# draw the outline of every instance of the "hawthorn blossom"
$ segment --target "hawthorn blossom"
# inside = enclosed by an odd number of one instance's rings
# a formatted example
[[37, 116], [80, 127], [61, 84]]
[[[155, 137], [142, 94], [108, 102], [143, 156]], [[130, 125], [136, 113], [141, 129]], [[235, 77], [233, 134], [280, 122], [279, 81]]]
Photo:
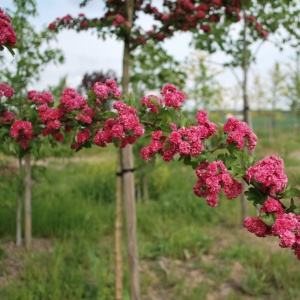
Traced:
[[133, 144], [136, 142], [137, 138], [144, 134], [144, 127], [140, 125], [139, 120], [137, 116], [137, 110], [127, 105], [121, 101], [114, 101], [113, 108], [117, 111], [118, 115], [116, 118], [111, 118], [106, 120], [102, 129], [99, 129], [96, 133], [94, 137], [94, 143], [101, 147], [106, 147], [107, 143], [117, 143], [122, 149], [128, 144]]
[[236, 197], [241, 194], [242, 190], [242, 184], [235, 180], [229, 173], [222, 161], [216, 161], [211, 163], [205, 162], [201, 163], [196, 169], [196, 173], [198, 180], [196, 184], [193, 189], [195, 194], [199, 197], [205, 197], [208, 205], [214, 207], [218, 206], [219, 196], [222, 187], [224, 190], [224, 192], [228, 199], [232, 199]]
[[287, 182], [287, 177], [284, 173], [284, 165], [283, 160], [275, 155], [270, 155], [261, 160], [256, 163], [246, 171], [246, 179], [249, 183], [252, 179], [262, 184], [262, 191], [268, 194], [272, 194], [272, 195], [283, 192], [286, 186]]
[[108, 79], [104, 82], [106, 83], [98, 82], [97, 82], [94, 84], [92, 89], [97, 96], [101, 98], [100, 99], [104, 100], [108, 99], [108, 98], [111, 92], [114, 96], [114, 97], [119, 98], [121, 95], [121, 93], [117, 86], [117, 83], [112, 79]]
[[248, 229], [248, 231], [255, 234], [256, 236], [261, 237], [266, 237], [268, 234], [269, 229], [267, 225], [259, 218], [261, 217], [247, 217], [244, 221], [243, 223], [244, 227]]
[[237, 119], [233, 118], [229, 118], [223, 128], [224, 132], [229, 133], [227, 138], [226, 141], [227, 144], [234, 143], [236, 144], [237, 148], [241, 150], [245, 145], [246, 144], [247, 145], [249, 150], [253, 150], [257, 143], [257, 137], [251, 130], [248, 125], [244, 122], [242, 122]]
[[16, 118], [16, 116], [11, 112], [6, 110], [0, 113], [0, 122], [4, 123], [8, 123], [12, 121], [12, 120]]
[[21, 143], [21, 147], [24, 151], [25, 150], [27, 149], [29, 145], [29, 141], [33, 139], [34, 137], [33, 132], [33, 128], [32, 123], [28, 121], [16, 120], [12, 125], [10, 129], [10, 135], [14, 138], [16, 142], [20, 142]]
[[4, 12], [0, 7], [0, 46], [4, 45], [5, 46], [13, 47], [16, 43], [17, 40], [15, 32], [11, 24], [11, 21], [9, 17]]
[[75, 89], [69, 88], [67, 88], [62, 92], [61, 103], [66, 109], [68, 111], [77, 110], [83, 108], [87, 103], [86, 104], [86, 99], [78, 94]]
[[14, 89], [7, 85], [3, 83], [0, 83], [0, 99], [3, 96], [7, 97], [5, 98], [9, 98], [13, 97], [14, 93]]
[[178, 109], [182, 103], [186, 100], [184, 93], [178, 90], [175, 85], [171, 84], [166, 84], [163, 88], [161, 92], [161, 94], [164, 98], [164, 102], [165, 106], [169, 107], [173, 107], [176, 109]]
[[40, 104], [51, 103], [53, 100], [52, 94], [50, 92], [46, 92], [38, 93], [37, 91], [34, 90], [30, 91], [29, 91], [26, 97], [34, 103]]
[[141, 104], [147, 107], [151, 113], [152, 112], [158, 114], [159, 110], [158, 111], [158, 106], [162, 105], [163, 101], [164, 100], [154, 95], [150, 94], [150, 95], [143, 97], [141, 101]]

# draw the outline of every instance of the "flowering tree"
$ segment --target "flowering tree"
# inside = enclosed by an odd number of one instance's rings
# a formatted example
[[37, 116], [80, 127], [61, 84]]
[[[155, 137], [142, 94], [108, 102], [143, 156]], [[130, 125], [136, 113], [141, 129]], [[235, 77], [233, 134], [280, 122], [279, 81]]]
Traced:
[[[3, 62], [0, 70], [0, 81], [14, 88], [13, 96], [7, 97], [7, 88], [2, 87], [6, 92], [2, 91], [1, 97], [4, 96], [10, 100], [3, 100], [1, 110], [5, 115], [7, 110], [12, 113], [14, 117], [10, 116], [11, 119], [4, 118], [4, 122], [9, 122], [13, 119], [18, 120], [22, 120], [30, 123], [23, 123], [17, 122], [14, 126], [14, 137], [19, 140], [18, 131], [26, 130], [29, 134], [36, 129], [30, 127], [35, 121], [31, 115], [31, 108], [27, 100], [27, 94], [28, 86], [35, 83], [39, 78], [40, 73], [49, 62], [59, 63], [63, 61], [62, 53], [58, 50], [52, 48], [49, 43], [54, 34], [46, 30], [41, 32], [37, 32], [27, 19], [36, 15], [36, 6], [35, 1], [30, 1], [26, 2], [18, 0], [14, 0], [15, 10], [7, 10], [11, 16], [11, 20], [2, 10], [0, 11], [1, 41], [1, 49], [7, 48], [15, 56], [9, 63], [0, 52], [0, 60]], [[25, 168], [26, 177], [25, 188], [25, 239], [26, 247], [29, 248], [31, 243], [31, 219], [30, 174], [30, 153], [36, 156], [40, 145], [40, 141], [29, 146], [25, 144], [26, 139], [20, 147], [16, 146], [15, 142], [8, 142], [1, 145], [2, 150], [13, 155], [19, 159], [20, 173], [22, 169], [22, 159], [24, 158], [26, 163]], [[17, 211], [17, 245], [21, 245], [21, 211], [22, 204], [21, 197], [19, 197]], [[42, 49], [44, 45], [49, 46], [45, 49]], [[13, 29], [10, 24], [13, 24]], [[17, 33], [18, 39], [16, 37]]]
[[[172, 36], [176, 31], [199, 31], [203, 33], [210, 33], [209, 23], [219, 21], [218, 16], [226, 10], [226, 16], [233, 20], [239, 20], [234, 16], [238, 15], [239, 7], [239, 1], [216, 0], [202, 1], [204, 0], [193, 1], [189, 0], [163, 1], [161, 9], [153, 5], [152, 0], [110, 0], [104, 2], [105, 8], [105, 14], [100, 18], [95, 18], [89, 19], [83, 13], [74, 18], [69, 15], [62, 18], [57, 18], [56, 21], [50, 24], [49, 29], [56, 31], [66, 28], [72, 28], [78, 31], [90, 29], [94, 29], [100, 37], [104, 38], [108, 35], [113, 36], [124, 42], [123, 63], [122, 90], [125, 95], [128, 91], [130, 78], [129, 70], [130, 66], [130, 55], [134, 49], [148, 41], [160, 42], [167, 38]], [[138, 253], [136, 231], [135, 204], [134, 178], [133, 171], [134, 170], [132, 148], [130, 144], [121, 151], [121, 171], [123, 186], [123, 192], [126, 206], [127, 238], [130, 270], [131, 282], [131, 295], [132, 299], [139, 299]], [[155, 22], [151, 29], [147, 29], [142, 28], [137, 21], [142, 14], [150, 15], [154, 18]], [[84, 6], [90, 1], [84, 0], [80, 5]], [[117, 205], [121, 206], [121, 200], [117, 201]], [[121, 211], [120, 207], [117, 211]]]
[[[151, 136], [150, 144], [142, 149], [141, 156], [149, 162], [156, 155], [161, 155], [163, 160], [167, 162], [176, 159], [193, 168], [197, 177], [194, 189], [195, 195], [206, 199], [207, 204], [213, 207], [218, 205], [220, 192], [223, 191], [229, 201], [242, 193], [241, 180], [250, 185], [246, 195], [258, 209], [259, 216], [247, 218], [244, 223], [246, 228], [257, 235], [263, 237], [271, 235], [280, 237], [280, 247], [291, 248], [300, 260], [299, 218], [293, 198], [299, 198], [300, 190], [296, 187], [290, 187], [283, 171], [283, 160], [273, 154], [259, 161], [245, 152], [245, 147], [251, 150], [257, 145], [257, 138], [246, 123], [230, 117], [225, 125], [217, 125], [209, 121], [206, 112], [202, 110], [197, 112], [195, 122], [185, 119], [181, 111], [181, 106], [186, 96], [172, 84], [166, 84], [163, 88], [160, 96], [150, 95], [143, 97], [140, 110], [126, 104], [125, 101], [133, 103], [124, 92], [123, 97], [114, 80], [108, 79], [104, 83], [96, 82], [85, 98], [69, 87], [63, 91], [59, 104], [54, 107], [51, 95], [46, 92], [29, 91], [27, 97], [30, 109], [17, 121], [13, 115], [13, 106], [7, 107], [13, 95], [12, 89], [6, 85], [1, 85], [1, 96], [6, 96], [1, 107], [2, 117], [0, 127], [6, 144], [13, 138], [13, 145], [25, 153], [41, 138], [46, 138], [60, 142], [67, 133], [74, 137], [71, 147], [77, 151], [93, 144], [104, 148], [110, 142], [120, 149], [133, 144], [146, 132]], [[108, 100], [114, 100], [113, 111], [109, 109]], [[286, 199], [291, 199], [290, 203], [286, 203]]]

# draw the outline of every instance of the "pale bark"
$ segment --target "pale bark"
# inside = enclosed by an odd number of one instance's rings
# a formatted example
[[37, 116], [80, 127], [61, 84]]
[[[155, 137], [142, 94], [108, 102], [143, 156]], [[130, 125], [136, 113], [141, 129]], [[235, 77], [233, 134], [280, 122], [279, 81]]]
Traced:
[[[130, 283], [130, 288], [131, 300], [140, 300], [140, 294], [139, 272], [138, 255], [137, 236], [136, 221], [135, 195], [134, 166], [132, 145], [128, 145], [123, 149], [121, 150], [122, 156], [123, 189], [123, 192], [125, 204], [126, 219], [127, 239], [127, 243], [129, 263]], [[129, 37], [124, 39], [123, 67], [122, 86], [122, 91], [125, 96], [128, 92], [130, 77], [129, 69], [130, 65], [130, 53]], [[126, 0], [126, 18], [130, 29], [132, 26], [134, 11], [134, 0]]]
[[23, 188], [22, 171], [22, 161], [20, 157], [18, 161], [19, 163], [19, 169], [18, 188], [17, 208], [16, 221], [16, 246], [18, 246], [18, 247], [22, 245], [22, 197], [23, 193], [22, 192]]
[[25, 245], [27, 250], [30, 250], [32, 241], [32, 234], [31, 213], [31, 157], [29, 152], [25, 156]]
[[[246, 18], [244, 22], [243, 41], [244, 50], [243, 55], [243, 68], [242, 66], [243, 76], [242, 88], [243, 96], [243, 114], [244, 122], [246, 122], [251, 128], [250, 111], [247, 87], [248, 83], [248, 79], [249, 59], [247, 53], [247, 23]], [[247, 217], [248, 213], [248, 206], [247, 199], [244, 193], [246, 189], [246, 186], [243, 181], [242, 186], [243, 184], [243, 189], [241, 197], [241, 206], [242, 222], [243, 224], [243, 220]]]
[[132, 145], [128, 145], [122, 151], [122, 160], [123, 180], [123, 189], [125, 202], [126, 216], [127, 241], [128, 255], [129, 261], [130, 283], [130, 292], [132, 300], [140, 300], [139, 272], [138, 253], [137, 237], [136, 214], [135, 201], [134, 178], [132, 170], [133, 170], [133, 164]]
[[117, 167], [116, 192], [116, 205], [115, 228], [115, 300], [123, 300], [123, 270], [122, 247], [122, 184], [121, 161], [121, 151], [118, 151]]

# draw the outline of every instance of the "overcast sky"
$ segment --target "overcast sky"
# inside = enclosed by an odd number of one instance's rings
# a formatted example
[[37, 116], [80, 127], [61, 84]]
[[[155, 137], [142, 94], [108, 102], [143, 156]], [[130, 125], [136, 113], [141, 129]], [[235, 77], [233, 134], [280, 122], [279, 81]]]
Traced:
[[[84, 73], [92, 71], [114, 69], [120, 77], [121, 75], [123, 46], [121, 42], [110, 38], [105, 41], [99, 40], [96, 35], [93, 35], [87, 31], [78, 33], [72, 30], [64, 30], [58, 34], [56, 46], [60, 48], [64, 52], [65, 58], [65, 63], [60, 66], [51, 65], [46, 68], [42, 75], [40, 83], [37, 84], [36, 88], [42, 90], [48, 86], [57, 84], [59, 79], [66, 74], [69, 87], [77, 87]], [[84, 8], [79, 7], [80, 0], [37, 0], [38, 8], [38, 17], [32, 20], [37, 29], [50, 23], [57, 17], [62, 17], [68, 14], [76, 16], [81, 12], [90, 17], [100, 17], [103, 13], [103, 1], [97, 0], [93, 0]], [[264, 78], [267, 85], [268, 70], [270, 70], [276, 61], [285, 62], [290, 62], [294, 52], [290, 49], [280, 53], [271, 43], [266, 42], [260, 49], [257, 59], [257, 63], [251, 70], [250, 75], [259, 73]], [[190, 36], [186, 34], [178, 34], [173, 38], [165, 42], [164, 45], [168, 52], [178, 60], [183, 61], [194, 50], [189, 46]], [[219, 76], [219, 80], [223, 86], [233, 89], [237, 84], [236, 79], [230, 71], [225, 71]], [[216, 54], [211, 60], [221, 63], [224, 62], [224, 55]], [[1, 8], [12, 7], [12, 1], [8, 0], [1, 0]]]

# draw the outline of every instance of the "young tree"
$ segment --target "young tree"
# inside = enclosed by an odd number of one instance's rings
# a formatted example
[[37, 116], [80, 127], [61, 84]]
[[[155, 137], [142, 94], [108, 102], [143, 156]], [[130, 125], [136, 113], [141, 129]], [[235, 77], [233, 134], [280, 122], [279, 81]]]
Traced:
[[208, 111], [220, 109], [223, 100], [223, 96], [222, 92], [224, 89], [221, 85], [216, 79], [216, 77], [221, 71], [214, 69], [208, 65], [207, 60], [207, 56], [202, 52], [193, 52], [188, 58], [185, 63], [189, 81], [187, 82], [191, 85], [187, 87], [187, 94], [190, 99], [194, 102], [194, 112], [200, 109], [204, 109]]
[[290, 101], [290, 109], [292, 113], [293, 123], [295, 134], [297, 133], [298, 125], [297, 118], [300, 108], [300, 51], [296, 51], [295, 59], [292, 59], [296, 62], [291, 66], [289, 67], [290, 71], [288, 73], [288, 91], [287, 96]]
[[[161, 9], [153, 5], [151, 0], [111, 0], [105, 2], [105, 13], [100, 19], [94, 18], [90, 19], [81, 14], [77, 18], [73, 18], [69, 15], [58, 19], [49, 25], [50, 30], [58, 30], [64, 28], [73, 28], [78, 31], [90, 29], [95, 29], [100, 37], [113, 36], [122, 41], [124, 45], [123, 60], [122, 91], [127, 95], [128, 91], [130, 78], [129, 70], [130, 66], [130, 57], [133, 50], [140, 45], [145, 43], [150, 40], [158, 42], [172, 36], [175, 32], [192, 30], [198, 32], [206, 33], [210, 32], [209, 22], [217, 22], [216, 14], [221, 13], [226, 9], [226, 16], [233, 20], [232, 16], [238, 15], [239, 5], [238, 1], [231, 1], [229, 4], [227, 0], [192, 1], [188, 0], [166, 1], [162, 3]], [[138, 259], [135, 210], [135, 198], [133, 170], [134, 170], [132, 150], [132, 146], [130, 144], [122, 149], [122, 172], [124, 196], [126, 209], [127, 235], [128, 250], [130, 270], [131, 296], [133, 300], [140, 298], [138, 268]], [[137, 21], [141, 17], [142, 13], [153, 16], [156, 22], [150, 30], [146, 30], [141, 27]], [[80, 4], [84, 6], [90, 1], [86, 0]]]
[[[4, 62], [0, 71], [0, 81], [10, 86], [14, 86], [14, 103], [8, 104], [14, 108], [14, 114], [17, 119], [22, 119], [28, 113], [25, 109], [25, 105], [28, 87], [38, 81], [40, 74], [47, 64], [52, 63], [63, 63], [63, 56], [60, 50], [51, 48], [49, 43], [55, 35], [46, 29], [41, 32], [37, 32], [33, 26], [29, 23], [28, 18], [37, 14], [35, 1], [14, 0], [13, 3], [16, 9], [12, 10], [7, 9], [8, 14], [11, 16], [11, 22], [18, 37], [14, 50], [15, 54], [14, 58], [10, 61], [4, 59], [4, 55], [0, 53], [0, 59]], [[31, 161], [30, 151], [27, 151], [25, 156], [20, 149], [10, 147], [12, 154], [19, 158], [25, 157], [25, 239], [26, 247], [29, 249], [31, 245], [32, 232], [31, 225], [31, 205], [30, 182], [30, 159]], [[17, 245], [21, 245], [21, 202], [19, 201], [17, 212], [17, 218], [18, 222], [17, 229]], [[20, 168], [23, 162], [20, 159]], [[43, 49], [45, 45], [49, 46], [45, 49]]]
[[271, 70], [270, 71], [270, 99], [271, 109], [270, 113], [269, 134], [270, 140], [273, 141], [274, 139], [275, 117], [275, 115], [277, 107], [279, 101], [286, 97], [287, 92], [286, 81], [287, 75], [280, 67], [280, 63], [276, 62], [273, 69]]

